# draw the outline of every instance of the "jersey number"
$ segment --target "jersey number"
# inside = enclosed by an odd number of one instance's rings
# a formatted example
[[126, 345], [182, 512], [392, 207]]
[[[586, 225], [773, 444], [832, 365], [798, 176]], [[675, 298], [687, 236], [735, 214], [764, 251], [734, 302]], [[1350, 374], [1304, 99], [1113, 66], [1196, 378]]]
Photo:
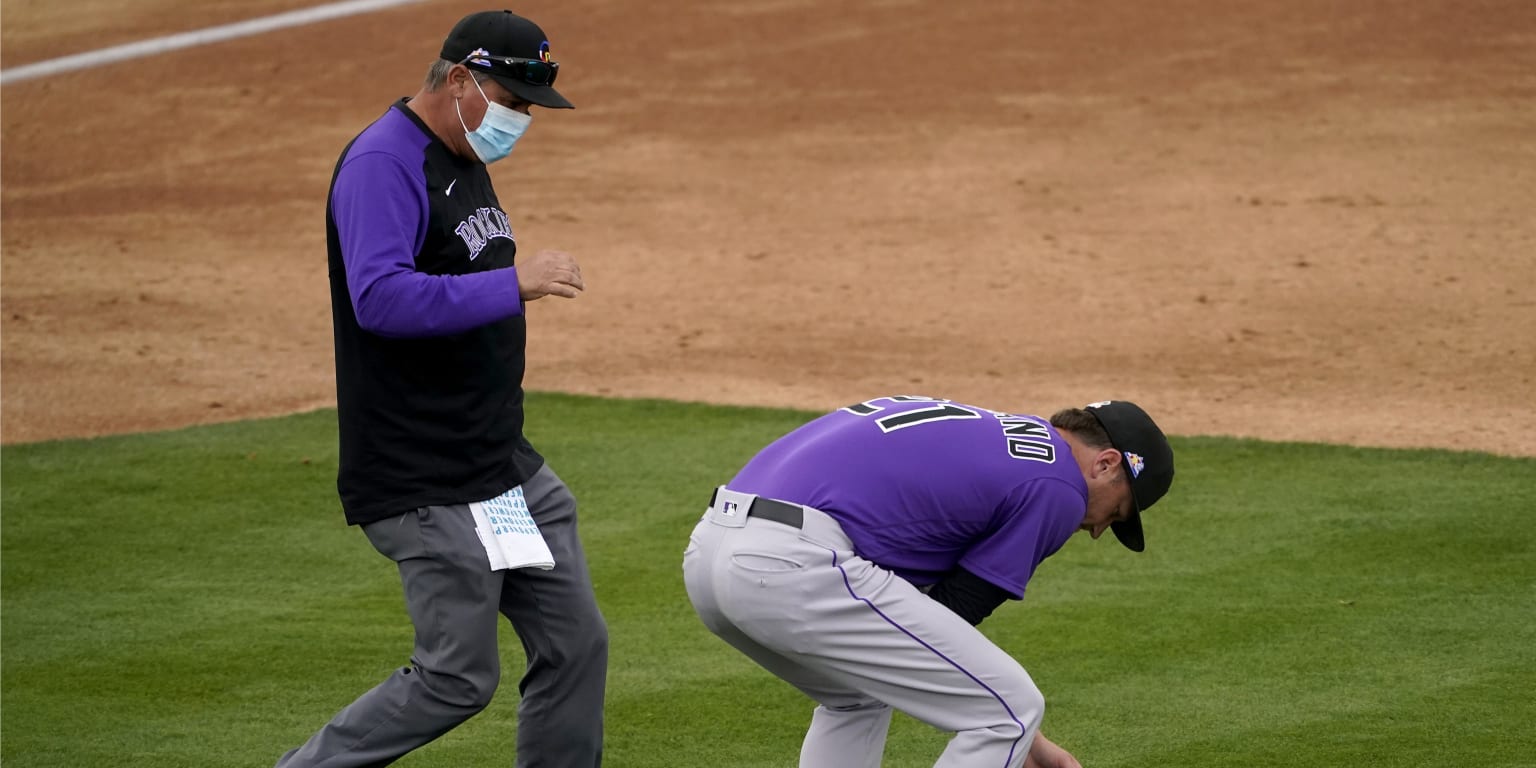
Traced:
[[[1008, 453], [1012, 458], [1053, 464], [1056, 457], [1056, 451], [1046, 424], [1030, 417], [1004, 414], [987, 411], [996, 417], [1002, 427]], [[920, 424], [945, 420], [983, 418], [981, 411], [945, 400], [916, 396], [893, 396], [878, 399], [895, 402], [932, 403], [929, 407], [919, 408], [878, 418], [875, 423], [887, 434], [897, 430]], [[886, 409], [872, 400], [846, 407], [841, 410], [861, 416], [873, 416]]]
[[[948, 401], [916, 396], [893, 396], [881, 399], [897, 402], [929, 402], [935, 404], [930, 407], [917, 409], [879, 418], [875, 421], [884, 433], [928, 422], [957, 419], [974, 419], [981, 418], [982, 414], [974, 410]], [[842, 409], [848, 412], [863, 416], [871, 416], [885, 409], [870, 400]]]

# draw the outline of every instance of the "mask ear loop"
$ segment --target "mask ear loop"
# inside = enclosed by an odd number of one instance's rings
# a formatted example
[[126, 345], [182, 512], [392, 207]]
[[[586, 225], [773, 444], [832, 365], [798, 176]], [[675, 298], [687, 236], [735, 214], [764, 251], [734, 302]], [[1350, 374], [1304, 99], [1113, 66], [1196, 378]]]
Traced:
[[[460, 104], [461, 99], [455, 99], [455, 104], [456, 114], [461, 123], [461, 125], [466, 133], [470, 133], [471, 131], [463, 119]], [[488, 108], [491, 103], [481, 87], [477, 78], [471, 73], [471, 81], [482, 96], [486, 103]]]
[[472, 75], [471, 79], [473, 83], [482, 96], [483, 100], [485, 100], [488, 106], [491, 103], [488, 97], [484, 94], [483, 89], [479, 84], [479, 80]]

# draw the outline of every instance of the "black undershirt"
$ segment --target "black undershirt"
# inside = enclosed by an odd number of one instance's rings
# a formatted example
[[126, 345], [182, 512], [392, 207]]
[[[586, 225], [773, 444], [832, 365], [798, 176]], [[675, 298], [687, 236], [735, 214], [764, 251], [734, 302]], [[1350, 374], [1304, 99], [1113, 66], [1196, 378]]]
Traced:
[[958, 568], [933, 586], [927, 592], [928, 596], [946, 607], [974, 626], [978, 624], [1011, 596], [1008, 592], [962, 568]]

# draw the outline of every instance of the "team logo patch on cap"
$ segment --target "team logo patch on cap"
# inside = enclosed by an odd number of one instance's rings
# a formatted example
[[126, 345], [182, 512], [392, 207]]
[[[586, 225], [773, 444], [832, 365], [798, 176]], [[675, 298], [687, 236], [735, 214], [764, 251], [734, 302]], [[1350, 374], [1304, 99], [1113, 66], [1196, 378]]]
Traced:
[[479, 66], [490, 67], [492, 63], [484, 57], [489, 56], [489, 52], [483, 48], [477, 48], [468, 55], [468, 61]]
[[548, 40], [541, 43], [539, 54], [539, 59], [548, 64], [551, 60], [551, 57]]
[[1131, 472], [1133, 479], [1137, 478], [1145, 466], [1144, 458], [1133, 452], [1125, 451], [1124, 455]]

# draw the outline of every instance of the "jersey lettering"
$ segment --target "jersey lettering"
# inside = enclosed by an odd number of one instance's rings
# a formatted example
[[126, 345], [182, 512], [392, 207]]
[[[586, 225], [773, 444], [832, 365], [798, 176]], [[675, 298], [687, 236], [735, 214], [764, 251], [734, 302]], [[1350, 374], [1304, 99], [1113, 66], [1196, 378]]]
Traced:
[[998, 418], [1007, 438], [1008, 453], [1015, 458], [1050, 463], [1055, 461], [1055, 447], [1052, 443], [1047, 425], [1035, 420], [1016, 415], [1009, 415]]
[[461, 237], [469, 251], [469, 260], [475, 260], [492, 239], [501, 238], [516, 241], [512, 233], [508, 216], [500, 209], [483, 207], [468, 217], [455, 228], [455, 232]]

